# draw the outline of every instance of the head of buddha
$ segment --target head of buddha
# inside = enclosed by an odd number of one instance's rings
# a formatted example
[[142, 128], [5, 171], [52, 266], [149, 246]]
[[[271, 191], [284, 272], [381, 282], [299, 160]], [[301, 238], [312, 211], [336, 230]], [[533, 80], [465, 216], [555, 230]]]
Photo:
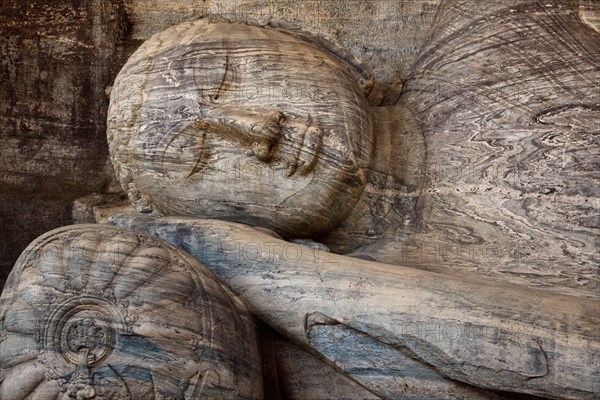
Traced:
[[271, 229], [286, 237], [313, 237], [332, 229], [350, 213], [361, 195], [365, 185], [373, 146], [373, 132], [365, 91], [369, 81], [360, 68], [320, 45], [277, 30], [230, 23], [195, 21], [170, 28], [152, 37], [135, 52], [118, 75], [112, 90], [108, 119], [108, 135], [111, 157], [120, 182], [139, 211], [236, 221]]

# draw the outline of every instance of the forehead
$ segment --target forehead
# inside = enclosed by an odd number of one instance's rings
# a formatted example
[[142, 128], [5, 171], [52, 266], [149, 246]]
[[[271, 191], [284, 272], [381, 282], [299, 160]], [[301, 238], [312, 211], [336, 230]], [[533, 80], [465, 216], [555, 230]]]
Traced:
[[283, 33], [250, 26], [231, 24], [216, 24], [210, 30], [206, 27], [191, 29], [196, 34], [188, 34], [166, 48], [154, 52], [138, 63], [144, 67], [138, 69], [144, 76], [148, 93], [147, 100], [151, 101], [153, 92], [160, 98], [169, 93], [173, 99], [194, 100], [207, 106], [222, 104], [242, 104], [282, 109], [291, 112], [301, 106], [298, 112], [307, 111], [317, 113], [321, 110], [331, 110], [339, 107], [338, 98], [361, 98], [360, 89], [346, 68], [335, 57], [310, 44]]
[[[137, 133], [137, 140], [147, 145], [168, 132], [181, 132], [193, 120], [200, 119], [215, 110], [220, 114], [230, 106], [240, 106], [246, 109], [283, 112], [288, 120], [305, 121], [309, 118], [325, 132], [326, 144], [340, 143], [361, 159], [368, 152], [371, 126], [367, 102], [360, 86], [351, 72], [352, 66], [347, 65], [338, 57], [314, 44], [275, 30], [238, 24], [212, 23], [198, 21], [167, 29], [143, 44], [129, 60], [117, 79], [110, 104], [126, 103], [125, 112], [112, 121], [112, 126]], [[130, 86], [137, 86], [140, 90], [132, 90]]]

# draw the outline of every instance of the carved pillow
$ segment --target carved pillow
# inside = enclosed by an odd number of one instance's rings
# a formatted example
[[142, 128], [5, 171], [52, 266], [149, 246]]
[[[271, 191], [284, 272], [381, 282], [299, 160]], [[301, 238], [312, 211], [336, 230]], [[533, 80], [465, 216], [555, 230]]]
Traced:
[[253, 326], [239, 300], [226, 292], [207, 269], [190, 256], [164, 241], [128, 230], [103, 225], [79, 225], [54, 230], [42, 236], [29, 245], [17, 262], [0, 298], [0, 396], [1, 400], [48, 399], [185, 399], [222, 398], [253, 399], [262, 397], [260, 364]]

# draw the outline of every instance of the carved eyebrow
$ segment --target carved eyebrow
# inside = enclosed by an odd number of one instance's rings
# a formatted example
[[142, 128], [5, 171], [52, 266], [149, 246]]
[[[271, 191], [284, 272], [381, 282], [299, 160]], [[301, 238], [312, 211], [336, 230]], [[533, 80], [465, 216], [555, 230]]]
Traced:
[[225, 53], [225, 68], [221, 82], [215, 94], [211, 100], [218, 100], [222, 93], [226, 92], [230, 87], [232, 83], [235, 79], [235, 73], [233, 68], [231, 67], [229, 59], [229, 54]]
[[198, 157], [197, 161], [194, 167], [190, 173], [186, 178], [187, 179], [196, 174], [206, 167], [208, 164], [207, 160], [208, 150], [206, 146], [206, 133], [203, 133], [202, 138], [202, 143], [200, 149], [200, 153]]

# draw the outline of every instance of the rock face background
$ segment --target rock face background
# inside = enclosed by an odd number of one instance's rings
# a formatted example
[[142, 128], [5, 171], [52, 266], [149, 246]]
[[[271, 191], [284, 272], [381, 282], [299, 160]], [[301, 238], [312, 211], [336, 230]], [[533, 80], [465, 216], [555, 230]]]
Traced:
[[108, 100], [105, 91], [129, 56], [141, 43], [155, 33], [177, 23], [202, 18], [224, 19], [262, 25], [269, 24], [305, 29], [351, 51], [373, 70], [377, 83], [368, 100], [373, 104], [393, 104], [397, 99], [408, 71], [424, 41], [435, 16], [439, 1], [357, 0], [336, 1], [306, 0], [301, 8], [286, 0], [231, 0], [144, 1], [96, 0], [84, 2], [61, 0], [50, 2], [38, 0], [19, 1], [6, 0], [0, 6], [0, 287], [21, 251], [36, 237], [50, 229], [70, 223], [73, 200], [91, 193], [117, 189], [109, 162], [105, 131]]
[[107, 1], [78, 2], [74, 1], [59, 1], [50, 3], [41, 1], [3, 1], [0, 11], [0, 216], [0, 284], [2, 284], [21, 251], [37, 236], [52, 228], [68, 224], [71, 219], [70, 205], [76, 197], [105, 189], [110, 182], [112, 171], [107, 162], [108, 151], [105, 138], [106, 112], [108, 105], [105, 89], [112, 81], [126, 55], [127, 33], [130, 28], [123, 5]]

